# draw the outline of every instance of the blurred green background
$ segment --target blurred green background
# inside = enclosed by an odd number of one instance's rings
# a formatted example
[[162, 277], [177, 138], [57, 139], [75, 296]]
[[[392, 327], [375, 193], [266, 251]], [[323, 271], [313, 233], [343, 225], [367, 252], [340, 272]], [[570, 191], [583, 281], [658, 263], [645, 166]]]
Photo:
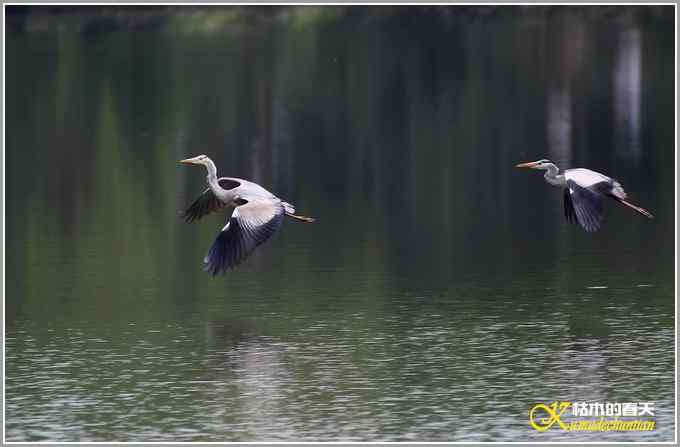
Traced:
[[[278, 7], [40, 7], [6, 6], [6, 440], [11, 441], [380, 441], [557, 441], [611, 440], [671, 441], [674, 429], [674, 57], [674, 10], [672, 6]], [[252, 179], [318, 220], [313, 226], [290, 222], [238, 269], [214, 278], [202, 271], [202, 258], [227, 216], [219, 215], [188, 225], [177, 216], [205, 187], [204, 169], [177, 165], [177, 160], [204, 153], [213, 158], [221, 175]], [[604, 228], [593, 235], [563, 221], [561, 191], [546, 184], [539, 173], [512, 168], [517, 163], [546, 157], [563, 167], [587, 167], [618, 178], [633, 200], [656, 215], [650, 222], [613, 202], [607, 204]], [[657, 429], [649, 433], [537, 433], [527, 425], [530, 404], [556, 400], [655, 401]]]

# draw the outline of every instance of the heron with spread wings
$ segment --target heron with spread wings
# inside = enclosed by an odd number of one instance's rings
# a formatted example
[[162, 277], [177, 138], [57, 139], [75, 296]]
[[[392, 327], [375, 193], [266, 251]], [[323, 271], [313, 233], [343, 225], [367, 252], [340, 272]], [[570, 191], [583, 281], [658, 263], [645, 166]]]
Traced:
[[231, 211], [230, 216], [206, 255], [204, 259], [205, 269], [216, 275], [234, 267], [247, 258], [256, 248], [267, 240], [282, 226], [285, 215], [304, 222], [314, 222], [313, 218], [296, 215], [294, 206], [280, 199], [256, 183], [237, 178], [225, 177], [217, 178], [217, 170], [213, 161], [204, 154], [192, 158], [180, 160], [180, 163], [200, 165], [205, 166], [208, 172], [207, 181], [208, 187], [183, 214], [186, 222], [192, 222], [206, 215], [224, 208]]
[[653, 218], [652, 214], [642, 208], [627, 201], [627, 195], [618, 181], [598, 172], [583, 168], [567, 169], [560, 174], [557, 166], [549, 160], [542, 159], [534, 162], [520, 163], [515, 167], [537, 169], [546, 171], [544, 177], [547, 183], [564, 188], [564, 208], [565, 218], [570, 222], [576, 222], [588, 232], [596, 232], [601, 226], [603, 215], [603, 202], [605, 197], [609, 197], [630, 208], [648, 218]]

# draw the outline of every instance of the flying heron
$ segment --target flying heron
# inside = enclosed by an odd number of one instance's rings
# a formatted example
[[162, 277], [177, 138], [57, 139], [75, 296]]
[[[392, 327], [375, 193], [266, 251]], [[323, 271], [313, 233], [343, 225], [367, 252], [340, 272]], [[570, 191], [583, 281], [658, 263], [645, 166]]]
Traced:
[[564, 188], [564, 213], [567, 221], [577, 223], [588, 232], [596, 232], [600, 227], [602, 222], [603, 206], [603, 199], [607, 196], [632, 209], [646, 217], [653, 218], [652, 214], [646, 210], [627, 201], [627, 195], [618, 181], [600, 173], [584, 168], [566, 169], [561, 175], [557, 166], [549, 160], [543, 159], [537, 161], [518, 164], [516, 167], [546, 170], [544, 177], [546, 182], [552, 185]]
[[205, 269], [214, 275], [222, 273], [243, 261], [260, 245], [270, 238], [281, 227], [285, 215], [306, 222], [314, 222], [313, 218], [296, 215], [294, 206], [280, 199], [256, 183], [237, 178], [225, 177], [218, 178], [216, 167], [213, 161], [204, 154], [192, 158], [180, 160], [180, 163], [200, 165], [205, 166], [208, 172], [207, 181], [209, 187], [202, 193], [184, 213], [185, 220], [190, 223], [225, 207], [232, 210], [229, 218], [204, 258]]

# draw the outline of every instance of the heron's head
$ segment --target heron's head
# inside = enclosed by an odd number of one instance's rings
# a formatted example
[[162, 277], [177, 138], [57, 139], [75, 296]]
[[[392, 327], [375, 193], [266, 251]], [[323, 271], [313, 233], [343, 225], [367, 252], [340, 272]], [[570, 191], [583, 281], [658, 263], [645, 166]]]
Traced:
[[517, 164], [516, 167], [521, 168], [539, 169], [543, 170], [547, 170], [551, 166], [555, 166], [553, 162], [547, 159], [542, 159], [537, 161]]
[[189, 164], [202, 165], [207, 166], [210, 160], [206, 155], [202, 154], [195, 157], [181, 160], [179, 161], [180, 163]]

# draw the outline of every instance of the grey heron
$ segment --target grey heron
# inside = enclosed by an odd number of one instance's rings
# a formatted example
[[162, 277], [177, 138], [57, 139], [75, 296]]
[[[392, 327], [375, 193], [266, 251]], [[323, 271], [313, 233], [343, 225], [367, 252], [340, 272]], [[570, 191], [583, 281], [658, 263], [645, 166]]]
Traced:
[[240, 178], [224, 177], [217, 178], [217, 170], [213, 161], [205, 155], [199, 155], [195, 157], [182, 160], [179, 163], [202, 165], [206, 167], [208, 188], [194, 201], [184, 213], [184, 217], [187, 222], [193, 222], [213, 212], [226, 208], [231, 211], [227, 222], [218, 235], [204, 259], [205, 269], [215, 275], [222, 273], [243, 261], [260, 245], [270, 238], [281, 227], [285, 215], [304, 222], [314, 222], [313, 218], [296, 215], [294, 206], [280, 199], [258, 184]]
[[560, 174], [557, 166], [549, 160], [542, 159], [537, 161], [517, 164], [515, 167], [537, 169], [546, 171], [544, 177], [547, 183], [564, 188], [564, 210], [565, 218], [570, 222], [576, 222], [588, 232], [595, 232], [601, 227], [603, 212], [603, 198], [609, 197], [649, 218], [653, 218], [652, 214], [642, 208], [627, 201], [627, 195], [618, 181], [598, 172], [583, 168], [566, 169]]

